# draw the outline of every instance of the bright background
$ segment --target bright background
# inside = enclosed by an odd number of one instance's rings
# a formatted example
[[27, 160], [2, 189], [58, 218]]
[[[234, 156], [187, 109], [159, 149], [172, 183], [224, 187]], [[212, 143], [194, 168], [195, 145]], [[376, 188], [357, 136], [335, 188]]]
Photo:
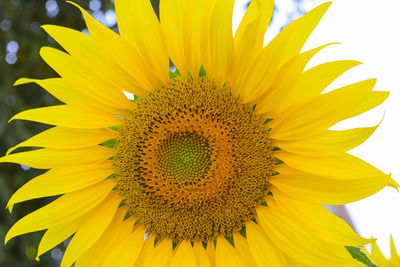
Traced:
[[[308, 50], [329, 42], [339, 42], [343, 44], [331, 46], [321, 51], [310, 63], [308, 67], [317, 65], [328, 61], [346, 59], [360, 60], [364, 64], [348, 71], [332, 84], [327, 91], [355, 82], [370, 78], [378, 78], [375, 90], [390, 91], [390, 96], [382, 105], [366, 113], [335, 125], [333, 129], [342, 129], [358, 127], [373, 126], [379, 123], [384, 115], [384, 120], [372, 136], [363, 144], [350, 152], [382, 170], [386, 173], [392, 173], [393, 178], [400, 184], [400, 29], [400, 0], [333, 0], [333, 3], [305, 45], [304, 50]], [[389, 243], [391, 234], [400, 252], [400, 194], [392, 188], [384, 188], [382, 191], [366, 199], [346, 205], [348, 211], [357, 231], [364, 237], [372, 236], [378, 239], [378, 244], [387, 258], [390, 254]], [[276, 0], [276, 12], [269, 32], [267, 32], [265, 40], [269, 40], [278, 33], [283, 25], [297, 17], [303, 12], [327, 1], [306, 0], [302, 1]], [[234, 27], [239, 23], [243, 11], [236, 7]], [[247, 1], [238, 1], [237, 6], [244, 5]]]
[[[339, 129], [375, 125], [380, 121], [385, 113], [385, 118], [372, 137], [359, 147], [350, 152], [388, 173], [392, 173], [393, 177], [400, 183], [399, 141], [400, 89], [400, 66], [400, 39], [399, 34], [400, 18], [398, 14], [400, 7], [400, 0], [334, 0], [332, 5], [306, 44], [306, 50], [331, 42], [341, 42], [342, 44], [329, 47], [318, 54], [308, 67], [332, 60], [353, 59], [366, 63], [351, 70], [333, 83], [329, 90], [354, 82], [373, 77], [379, 78], [375, 90], [390, 90], [391, 94], [388, 100], [381, 106], [363, 115], [341, 123], [334, 127]], [[36, 85], [26, 85], [15, 88], [11, 85], [19, 76], [41, 78], [51, 77], [56, 74], [40, 58], [38, 53], [41, 46], [60, 47], [39, 28], [42, 24], [55, 24], [86, 31], [84, 23], [79, 12], [63, 0], [0, 0], [0, 155], [3, 155], [8, 148], [47, 128], [46, 126], [29, 122], [17, 121], [7, 124], [8, 119], [21, 110], [59, 104], [56, 100]], [[347, 206], [353, 223], [360, 234], [367, 237], [372, 235], [378, 239], [378, 243], [386, 256], [389, 256], [389, 238], [392, 234], [400, 250], [400, 194], [393, 189], [387, 188], [374, 196]], [[19, 218], [47, 203], [51, 199], [42, 199], [29, 201], [14, 208], [13, 214], [8, 214], [4, 208], [11, 194], [29, 179], [38, 175], [40, 171], [13, 164], [0, 164], [0, 244], [9, 227]], [[6, 247], [0, 245], [0, 266], [55, 266], [59, 264], [66, 244], [61, 244], [50, 252], [42, 256], [40, 262], [34, 261], [37, 246], [42, 233], [33, 233], [11, 240]], [[288, 23], [318, 5], [325, 2], [320, 0], [276, 0], [273, 20], [264, 40], [269, 41]], [[86, 9], [100, 22], [117, 31], [113, 0], [74, 0]], [[237, 27], [244, 13], [249, 0], [236, 0], [233, 27]], [[157, 0], [151, 0], [153, 4], [157, 6]]]

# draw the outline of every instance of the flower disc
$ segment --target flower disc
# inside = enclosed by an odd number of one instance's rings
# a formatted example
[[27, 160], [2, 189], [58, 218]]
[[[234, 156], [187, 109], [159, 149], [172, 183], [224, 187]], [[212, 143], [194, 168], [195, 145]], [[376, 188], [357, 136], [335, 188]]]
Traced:
[[273, 147], [264, 118], [255, 114], [251, 105], [240, 103], [239, 99], [232, 96], [226, 87], [218, 88], [216, 84], [205, 79], [198, 80], [176, 80], [158, 89], [141, 98], [127, 116], [119, 134], [114, 161], [115, 174], [118, 181], [118, 189], [131, 215], [136, 218], [137, 222], [159, 238], [170, 238], [177, 242], [185, 239], [207, 241], [215, 239], [219, 236], [231, 236], [233, 232], [241, 229], [245, 223], [254, 217], [256, 207], [262, 203], [269, 190], [268, 178], [276, 161], [272, 155]]

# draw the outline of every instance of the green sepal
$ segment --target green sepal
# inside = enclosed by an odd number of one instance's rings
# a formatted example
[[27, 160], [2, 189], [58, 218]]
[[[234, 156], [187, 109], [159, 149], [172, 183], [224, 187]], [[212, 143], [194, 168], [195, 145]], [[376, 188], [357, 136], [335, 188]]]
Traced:
[[110, 148], [114, 148], [116, 141], [116, 139], [111, 139], [106, 141], [100, 144], [102, 145], [102, 146]]
[[111, 127], [107, 127], [110, 129], [118, 132], [120, 128], [120, 126], [109, 126]]
[[176, 69], [174, 73], [172, 70], [169, 70], [169, 73], [170, 79], [182, 78], [182, 77], [178, 69]]
[[377, 267], [368, 257], [359, 247], [345, 246], [353, 258], [366, 265], [370, 267]]
[[203, 77], [207, 76], [204, 66], [205, 65], [201, 65], [201, 67], [199, 73], [199, 77]]

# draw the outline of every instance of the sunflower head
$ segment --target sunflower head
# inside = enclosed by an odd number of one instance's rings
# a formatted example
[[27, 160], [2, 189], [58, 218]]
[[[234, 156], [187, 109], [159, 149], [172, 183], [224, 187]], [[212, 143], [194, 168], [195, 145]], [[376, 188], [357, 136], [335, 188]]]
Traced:
[[[21, 234], [47, 229], [38, 247], [38, 257], [72, 235], [60, 266], [134, 266], [351, 266], [355, 263], [344, 246], [362, 246], [372, 241], [359, 236], [343, 221], [326, 210], [322, 205], [339, 205], [365, 198], [386, 186], [399, 187], [391, 177], [347, 152], [367, 139], [378, 126], [337, 131], [329, 130], [337, 122], [360, 114], [382, 103], [389, 96], [387, 92], [373, 91], [375, 79], [359, 82], [325, 93], [325, 88], [344, 72], [360, 63], [352, 60], [333, 61], [310, 68], [305, 68], [312, 57], [327, 45], [303, 52], [302, 47], [331, 3], [325, 3], [290, 24], [264, 47], [263, 37], [271, 19], [273, 1], [252, 0], [235, 34], [231, 31], [234, 0], [225, 1], [207, 0], [201, 1], [161, 0], [158, 20], [149, 0], [115, 0], [120, 35], [99, 23], [80, 7], [90, 35], [66, 28], [48, 25], [43, 27], [67, 52], [47, 47], [41, 49], [40, 55], [61, 77], [41, 80], [19, 79], [16, 84], [36, 82], [65, 104], [24, 111], [11, 118], [35, 121], [55, 126], [10, 149], [0, 162], [11, 162], [49, 170], [25, 184], [11, 198], [8, 205], [10, 211], [15, 203], [35, 198], [60, 195], [56, 200], [22, 218], [7, 232], [6, 241]], [[18, 147], [36, 147], [40, 149], [17, 153], [10, 153]], [[129, 100], [123, 92], [135, 94], [135, 101]], [[178, 69], [174, 74], [169, 70], [170, 61]]]
[[221, 236], [232, 236], [233, 232], [240, 230], [251, 219], [255, 219], [255, 208], [262, 203], [269, 190], [268, 176], [272, 175], [276, 160], [273, 155], [273, 145], [268, 133], [269, 127], [264, 123], [265, 119], [254, 112], [251, 104], [242, 104], [239, 97], [234, 97], [228, 87], [218, 87], [215, 82], [210, 81], [206, 78], [172, 80], [169, 84], [156, 89], [140, 99], [134, 108], [128, 113], [119, 133], [114, 162], [115, 176], [118, 181], [118, 190], [128, 207], [130, 214], [138, 219], [138, 223], [142, 224], [158, 238], [170, 238], [178, 243], [185, 239], [205, 242], [214, 240]]

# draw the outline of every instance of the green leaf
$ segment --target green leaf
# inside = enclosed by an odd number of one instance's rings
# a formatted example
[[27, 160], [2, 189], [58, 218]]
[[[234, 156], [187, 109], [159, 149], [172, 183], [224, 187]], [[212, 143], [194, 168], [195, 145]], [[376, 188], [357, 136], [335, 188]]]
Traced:
[[356, 247], [346, 246], [346, 248], [354, 259], [356, 259], [362, 263], [370, 267], [377, 267], [368, 257], [364, 252], [363, 253], [359, 247]]

